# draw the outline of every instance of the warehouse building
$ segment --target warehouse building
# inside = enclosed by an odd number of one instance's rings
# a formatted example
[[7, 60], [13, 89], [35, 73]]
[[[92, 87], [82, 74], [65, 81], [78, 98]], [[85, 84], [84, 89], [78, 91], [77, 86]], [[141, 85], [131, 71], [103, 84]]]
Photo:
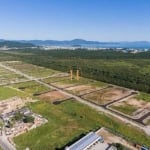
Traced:
[[104, 141], [102, 137], [98, 135], [94, 132], [91, 132], [85, 136], [70, 146], [66, 147], [65, 150], [101, 150], [99, 149], [103, 150], [108, 149], [110, 148], [111, 149], [109, 146], [108, 144], [104, 143]]

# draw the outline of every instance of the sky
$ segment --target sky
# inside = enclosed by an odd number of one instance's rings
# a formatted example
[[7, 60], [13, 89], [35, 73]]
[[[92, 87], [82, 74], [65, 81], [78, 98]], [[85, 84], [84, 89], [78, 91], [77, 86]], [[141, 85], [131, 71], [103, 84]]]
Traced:
[[48, 40], [69, 40], [73, 39], [80, 38], [88, 40], [105, 41], [150, 41], [150, 0], [0, 0], [0, 39], [17, 40], [31, 40], [35, 39]]

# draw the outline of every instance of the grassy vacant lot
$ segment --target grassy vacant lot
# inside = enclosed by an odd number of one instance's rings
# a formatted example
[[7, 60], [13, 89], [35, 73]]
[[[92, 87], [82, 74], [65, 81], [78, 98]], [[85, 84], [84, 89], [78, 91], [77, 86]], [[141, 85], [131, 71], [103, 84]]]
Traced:
[[46, 102], [39, 102], [31, 104], [30, 103], [30, 108], [35, 112], [42, 115], [46, 118], [48, 119], [48, 123], [42, 126], [32, 130], [31, 131], [14, 138], [14, 142], [18, 145], [17, 149], [20, 150], [24, 149], [28, 147], [33, 150], [42, 150], [40, 149], [49, 150], [54, 150], [58, 148], [62, 148], [64, 146], [69, 142], [73, 141], [83, 134], [88, 132], [92, 130], [98, 129], [100, 126], [104, 126], [114, 130], [114, 132], [118, 132], [125, 136], [130, 138], [140, 143], [150, 146], [150, 142], [149, 137], [145, 135], [142, 131], [134, 127], [134, 128], [122, 122], [104, 114], [99, 113], [85, 105], [84, 105], [73, 100], [74, 101], [66, 101], [58, 105], [47, 104]]
[[1, 148], [0, 146], [0, 150], [4, 150]]
[[131, 105], [125, 104], [124, 105], [120, 105], [118, 106], [112, 105], [111, 108], [112, 108], [123, 113], [128, 115], [132, 115], [137, 109], [136, 107]]
[[25, 80], [25, 77], [21, 76], [17, 74], [15, 74], [15, 73], [5, 69], [5, 68], [0, 67], [0, 84], [10, 83], [22, 80]]
[[70, 79], [59, 81], [51, 84], [54, 85], [60, 88], [65, 88], [77, 85], [86, 85], [84, 84], [89, 85], [95, 87], [103, 87], [107, 85], [108, 85], [108, 84], [98, 81], [93, 80], [91, 79], [80, 77], [80, 80], [75, 80], [77, 79], [70, 80]]
[[25, 94], [21, 92], [16, 90], [9, 87], [1, 86], [0, 89], [0, 100], [2, 100], [10, 98], [16, 96], [24, 97], [25, 95]]
[[30, 82], [26, 82], [14, 84], [12, 85], [13, 87], [21, 90], [27, 93], [32, 95], [35, 94], [41, 93], [52, 90], [48, 88], [49, 87], [44, 86], [41, 84], [34, 81], [28, 81]]
[[119, 99], [127, 95], [128, 93], [129, 95], [129, 91], [123, 88], [117, 87], [108, 87], [110, 88], [99, 90], [101, 91], [97, 91], [83, 96], [83, 98], [87, 99], [88, 100], [100, 105], [106, 104], [114, 100]]
[[150, 94], [141, 92], [140, 94], [135, 97], [139, 100], [143, 100], [147, 102], [150, 102]]
[[148, 125], [150, 125], [150, 119], [148, 119], [146, 123]]
[[50, 69], [44, 68], [45, 67], [41, 67], [34, 65], [25, 63], [17, 61], [15, 62], [5, 62], [5, 64], [17, 70], [21, 70], [20, 71], [34, 77], [41, 78], [39, 77], [44, 77], [52, 75], [56, 73], [58, 73], [58, 71]]
[[76, 79], [70, 80], [68, 77], [68, 80], [61, 81], [63, 82], [61, 83], [68, 84], [87, 84], [95, 86], [106, 86], [107, 84], [102, 82], [90, 79], [81, 77], [79, 78], [81, 79], [77, 80]]
[[51, 77], [43, 79], [42, 81], [46, 83], [52, 83], [60, 81], [67, 80], [70, 78], [68, 77], [64, 76], [66, 77]]

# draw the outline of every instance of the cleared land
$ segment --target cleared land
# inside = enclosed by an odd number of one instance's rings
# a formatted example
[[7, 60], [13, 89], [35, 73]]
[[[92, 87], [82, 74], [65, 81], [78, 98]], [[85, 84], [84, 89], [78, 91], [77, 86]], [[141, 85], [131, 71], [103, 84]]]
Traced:
[[0, 113], [3, 114], [11, 112], [16, 110], [17, 109], [24, 107], [27, 102], [36, 102], [30, 98], [22, 98], [15, 96], [16, 97], [12, 97], [6, 100], [0, 101]]
[[46, 93], [42, 94], [39, 96], [41, 99], [46, 101], [47, 102], [51, 102], [52, 103], [58, 101], [62, 101], [68, 99], [69, 97], [57, 91], [53, 91]]
[[118, 120], [104, 114], [99, 113], [92, 109], [87, 106], [77, 102], [74, 100], [70, 101], [66, 101], [62, 103], [59, 105], [48, 104], [44, 102], [41, 102], [30, 104], [30, 108], [36, 113], [41, 114], [44, 118], [48, 119], [48, 123], [29, 132], [14, 138], [15, 143], [18, 145], [17, 149], [24, 149], [28, 147], [33, 150], [49, 149], [53, 150], [64, 147], [68, 142], [74, 141], [79, 138], [83, 133], [87, 133], [91, 130], [97, 129], [101, 126], [109, 127], [110, 128], [114, 131], [118, 132], [127, 137], [132, 139], [133, 140], [143, 144], [150, 145], [149, 137], [145, 135], [142, 131], [134, 127], [134, 128]]
[[[141, 117], [150, 111], [150, 102], [147, 102], [147, 100], [144, 100], [140, 99], [142, 100], [137, 99], [137, 96], [134, 97], [130, 98], [129, 98], [124, 101], [119, 102], [115, 103], [112, 105], [110, 107], [120, 112], [130, 116], [130, 117], [132, 116], [134, 118], [139, 118]], [[138, 97], [143, 97], [139, 95]]]
[[12, 87], [16, 88], [29, 94], [30, 93], [32, 95], [37, 95], [41, 93], [45, 93], [46, 92], [51, 91], [51, 89], [42, 85], [43, 84], [38, 83], [34, 81], [28, 81], [30, 82], [26, 82], [14, 84], [13, 83]]
[[105, 142], [108, 143], [112, 144], [115, 143], [120, 143], [121, 144], [129, 150], [129, 149], [132, 150], [138, 150], [134, 147], [132, 146], [134, 145], [132, 145], [121, 137], [118, 136], [113, 134], [113, 133], [110, 132], [103, 128], [101, 129], [96, 133], [99, 135], [103, 137]]
[[100, 87], [105, 86], [108, 84], [98, 81], [96, 81], [94, 80], [81, 77], [80, 76], [80, 80], [75, 80], [77, 79], [70, 80], [69, 78], [66, 80], [60, 81], [59, 83], [59, 81], [51, 84], [53, 85], [60, 88], [68, 88], [74, 86], [81, 85], [85, 84], [83, 85], [89, 85], [95, 87]]
[[89, 85], [79, 85], [77, 86], [66, 88], [67, 91], [72, 93], [76, 95], [81, 95], [94, 91], [99, 89], [100, 88], [93, 87]]
[[67, 80], [69, 79], [69, 77], [67, 73], [57, 73], [59, 74], [54, 74], [54, 76], [49, 77], [42, 79], [42, 81], [48, 84], [60, 81]]
[[129, 94], [130, 92], [129, 90], [119, 87], [112, 87], [105, 89], [91, 93], [83, 96], [84, 99], [88, 100], [100, 105], [103, 105], [113, 101], [121, 98]]
[[[42, 126], [31, 131], [14, 138], [14, 140], [17, 145], [17, 149], [20, 150], [24, 149], [28, 147], [33, 150], [49, 149], [54, 150], [57, 148], [61, 148], [65, 146], [69, 142], [73, 141], [79, 138], [82, 134], [87, 133], [92, 130], [98, 129], [98, 128], [103, 126], [111, 129], [115, 132], [117, 132], [126, 137], [140, 144], [150, 146], [149, 136], [146, 136], [146, 134], [140, 130], [132, 126], [112, 117], [113, 116], [108, 116], [104, 113], [100, 113], [92, 109], [85, 105], [79, 103], [74, 100], [65, 101], [59, 104], [60, 105], [55, 105], [51, 104], [51, 102], [60, 100], [61, 101], [67, 98], [56, 91], [51, 91], [53, 92], [43, 93], [37, 98], [42, 100], [40, 102], [28, 104], [32, 111], [38, 114], [41, 114], [44, 118], [48, 119], [48, 123]], [[74, 79], [72, 81], [68, 80], [60, 81], [52, 84], [57, 84], [58, 87], [64, 86], [66, 91], [69, 87], [77, 87], [80, 89], [71, 89], [77, 94], [83, 87], [83, 91], [89, 90], [88, 88], [83, 86], [92, 86], [93, 89], [97, 88], [105, 87], [107, 84], [84, 78], [80, 78], [80, 80], [78, 81]], [[94, 92], [90, 94], [85, 95], [86, 97], [94, 93], [97, 99], [93, 98], [92, 101], [97, 102], [98, 97], [102, 98], [102, 105], [111, 101], [122, 97], [130, 92], [127, 89], [115, 87], [111, 87], [104, 90], [101, 94], [96, 94], [99, 92]], [[45, 86], [36, 90], [35, 90], [38, 85], [37, 83], [27, 82], [28, 83], [10, 85], [13, 87], [11, 89], [29, 96], [33, 95], [37, 92], [45, 92], [47, 88]], [[21, 67], [16, 69], [29, 74], [29, 75], [37, 77], [37, 72], [35, 72], [29, 67], [24, 70], [20, 70], [25, 68]], [[45, 73], [38, 75], [39, 76], [45, 77]], [[50, 102], [50, 103], [45, 102], [42, 98], [49, 99], [45, 101]], [[54, 82], [50, 78], [50, 82]], [[8, 94], [5, 93], [4, 96]]]
[[10, 87], [4, 86], [0, 86], [0, 100], [4, 100], [9, 98], [17, 96], [21, 97], [25, 97], [26, 95], [26, 94], [20, 91], [15, 90], [17, 89], [13, 89]]
[[45, 67], [41, 67], [34, 65], [25, 63], [18, 61], [9, 61], [7, 62], [3, 62], [4, 64], [17, 70], [21, 70], [20, 71], [27, 74], [28, 75], [39, 78], [50, 76], [56, 74], [60, 72], [55, 70], [44, 68]]
[[26, 80], [26, 78], [22, 76], [16, 74], [1, 67], [0, 68], [0, 85], [5, 84], [17, 82]]

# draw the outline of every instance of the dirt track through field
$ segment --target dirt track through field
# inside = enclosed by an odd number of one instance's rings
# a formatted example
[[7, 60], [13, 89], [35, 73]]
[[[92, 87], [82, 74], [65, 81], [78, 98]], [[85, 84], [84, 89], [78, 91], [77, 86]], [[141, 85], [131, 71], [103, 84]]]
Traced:
[[111, 115], [111, 116], [120, 120], [124, 122], [124, 123], [128, 123], [132, 125], [133, 126], [137, 127], [142, 130], [145, 131], [146, 134], [149, 135], [150, 135], [150, 127], [144, 126], [143, 125], [136, 122], [130, 118], [129, 119], [125, 116], [123, 116], [119, 114], [114, 113], [114, 112], [102, 107], [101, 107], [98, 105], [94, 103], [90, 102], [88, 102], [82, 98], [73, 94], [71, 94], [67, 92], [60, 88], [56, 87], [52, 85], [47, 84], [34, 77], [32, 77], [23, 73], [22, 72], [2, 64], [1, 62], [0, 65], [0, 66], [16, 73], [24, 76], [29, 79], [33, 80], [46, 86], [47, 87], [51, 88], [60, 92], [68, 96], [73, 98], [82, 103], [87, 105], [96, 110], [107, 114], [107, 115]]

